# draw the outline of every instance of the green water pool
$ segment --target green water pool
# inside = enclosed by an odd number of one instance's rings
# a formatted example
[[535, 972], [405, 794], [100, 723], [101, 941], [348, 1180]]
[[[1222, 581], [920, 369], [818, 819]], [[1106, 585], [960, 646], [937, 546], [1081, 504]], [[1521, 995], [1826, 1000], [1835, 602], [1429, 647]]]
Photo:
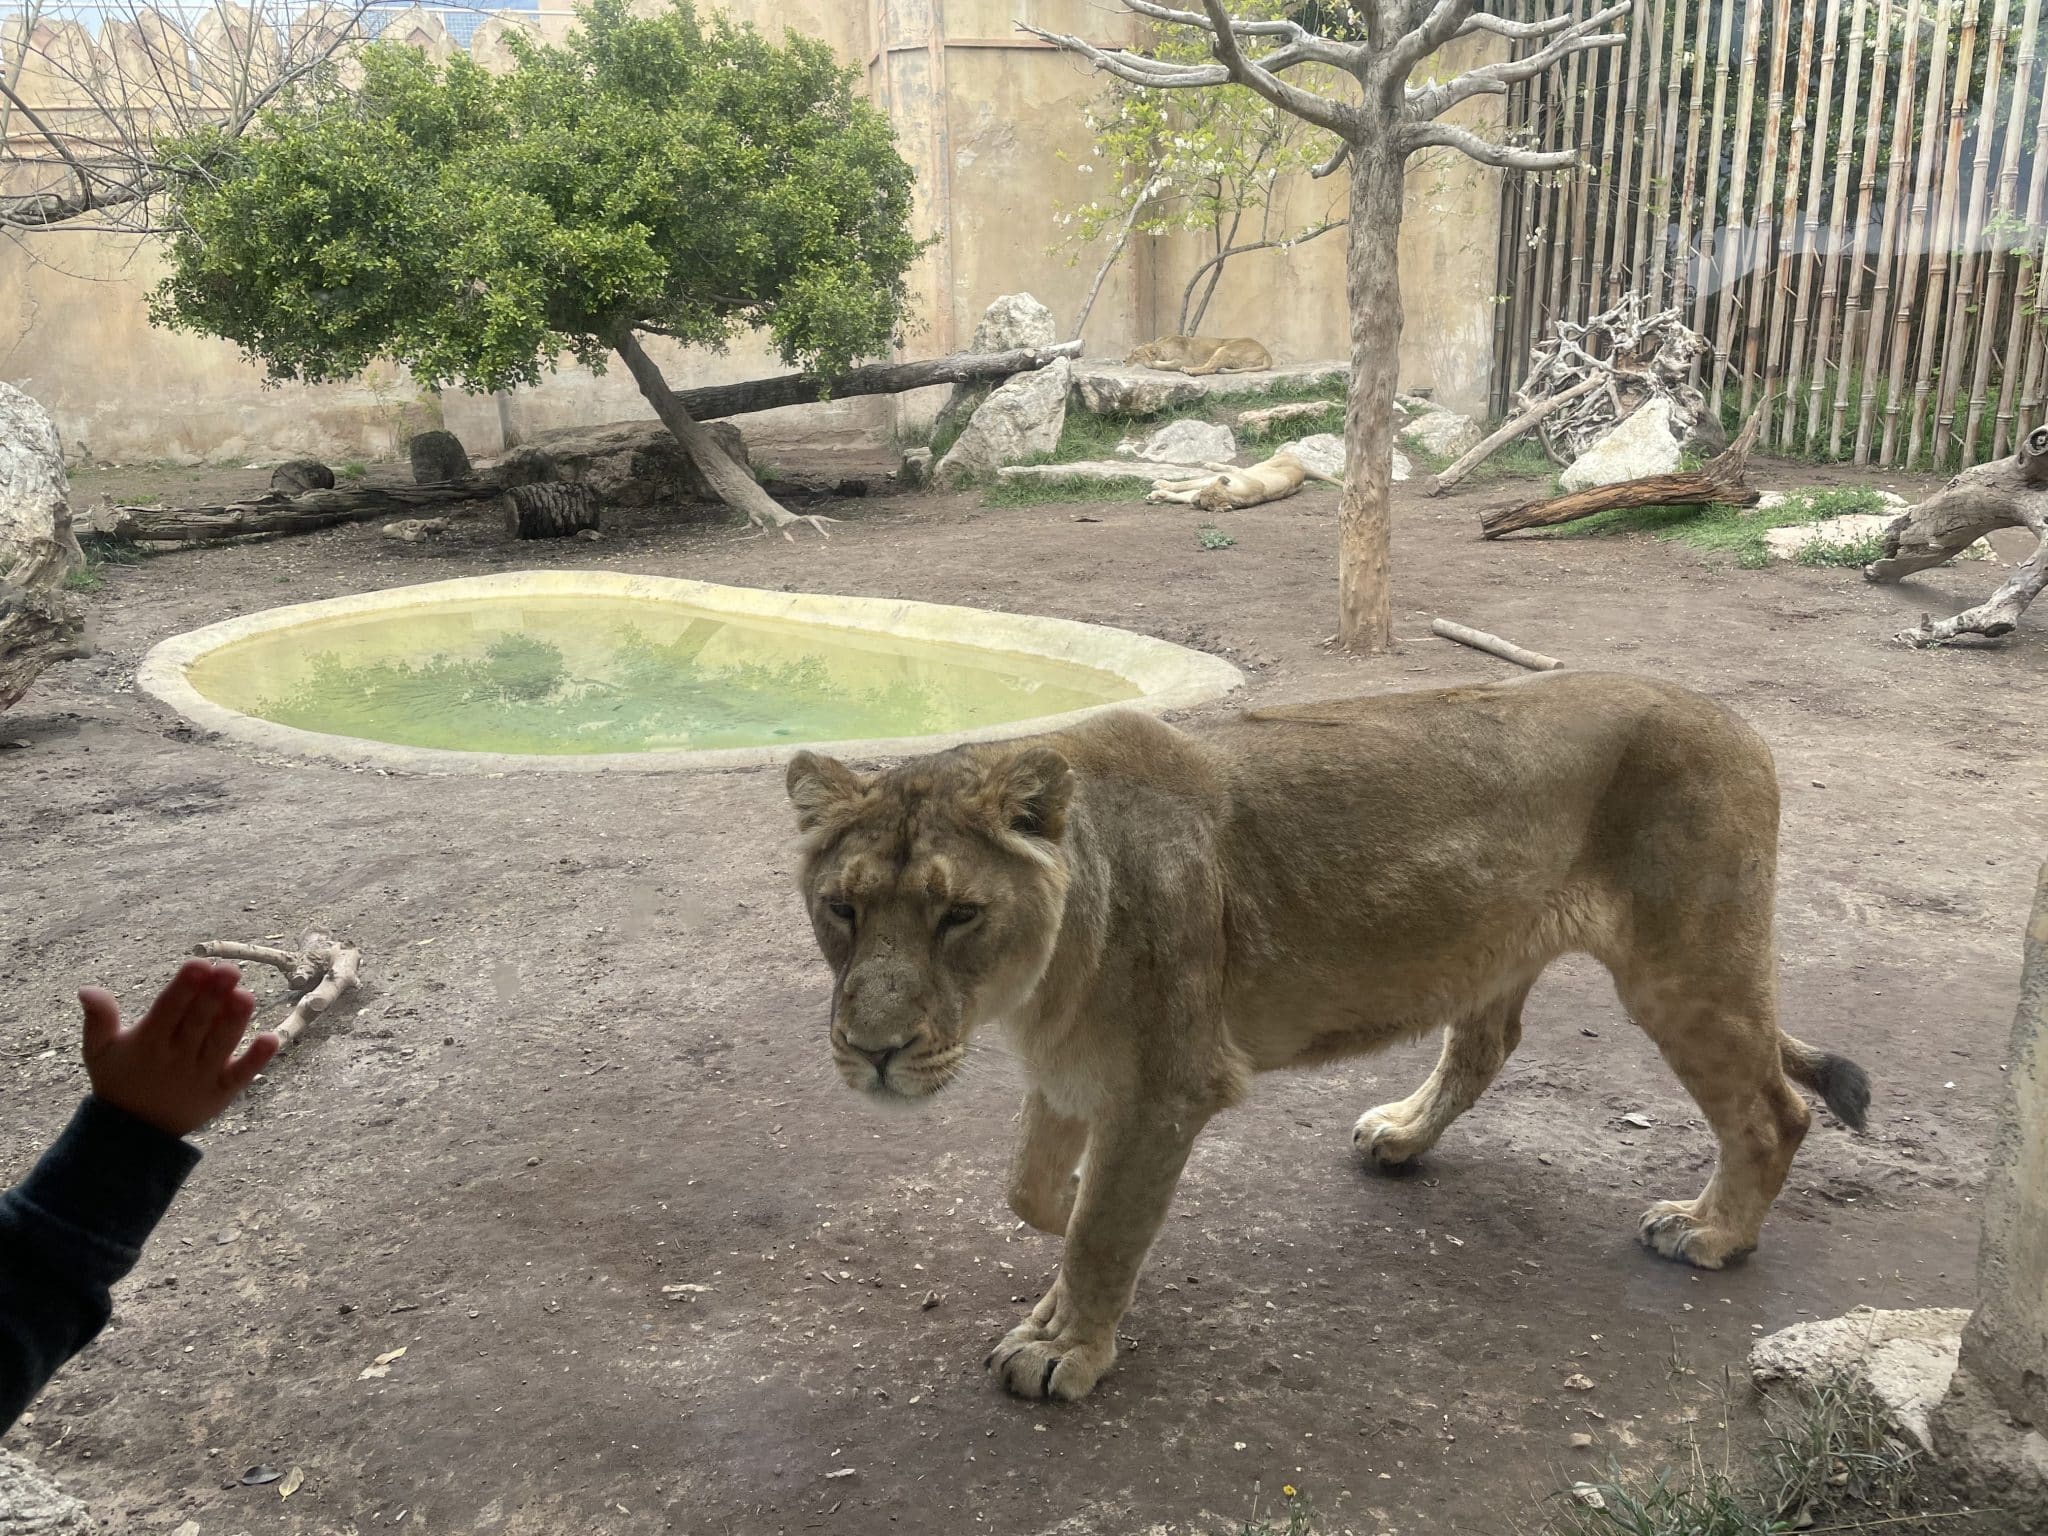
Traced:
[[707, 609], [673, 601], [597, 595], [509, 595], [443, 599], [413, 607], [313, 619], [231, 641], [191, 660], [184, 675], [197, 692], [225, 708], [301, 730], [411, 747], [533, 755], [600, 754], [774, 746], [968, 731], [1134, 699], [1142, 690], [1119, 674], [1063, 660], [961, 644]]

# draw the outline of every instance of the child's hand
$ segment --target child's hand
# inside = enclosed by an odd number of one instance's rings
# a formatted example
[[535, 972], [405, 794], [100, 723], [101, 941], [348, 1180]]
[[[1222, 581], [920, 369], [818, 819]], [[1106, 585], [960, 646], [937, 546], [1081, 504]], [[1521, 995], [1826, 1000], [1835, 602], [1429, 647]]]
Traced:
[[279, 1050], [279, 1037], [269, 1032], [256, 1035], [238, 1057], [233, 1054], [254, 1011], [253, 994], [239, 987], [240, 973], [232, 964], [188, 960], [138, 1023], [123, 1030], [116, 1000], [104, 989], [88, 988], [78, 994], [84, 1010], [83, 1055], [94, 1093], [103, 1100], [172, 1135], [182, 1137], [208, 1123], [230, 1104]]

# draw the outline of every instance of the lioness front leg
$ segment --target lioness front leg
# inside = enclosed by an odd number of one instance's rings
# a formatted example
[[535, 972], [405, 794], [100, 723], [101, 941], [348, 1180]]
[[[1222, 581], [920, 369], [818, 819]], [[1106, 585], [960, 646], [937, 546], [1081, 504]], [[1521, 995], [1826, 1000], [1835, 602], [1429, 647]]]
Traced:
[[1024, 1397], [1072, 1400], [1084, 1396], [1107, 1370], [1116, 1356], [1116, 1326], [1129, 1304], [1141, 1265], [1160, 1227], [1204, 1115], [1127, 1111], [1092, 1130], [1078, 1198], [1069, 1222], [1061, 1271], [1028, 1320], [1005, 1336], [986, 1362], [1009, 1391]]
[[1011, 1210], [1029, 1225], [1052, 1236], [1065, 1236], [1077, 1194], [1077, 1166], [1086, 1147], [1088, 1128], [1086, 1121], [1059, 1115], [1035, 1088], [1028, 1093], [1022, 1113], [1022, 1139], [1013, 1167], [1008, 1197]]

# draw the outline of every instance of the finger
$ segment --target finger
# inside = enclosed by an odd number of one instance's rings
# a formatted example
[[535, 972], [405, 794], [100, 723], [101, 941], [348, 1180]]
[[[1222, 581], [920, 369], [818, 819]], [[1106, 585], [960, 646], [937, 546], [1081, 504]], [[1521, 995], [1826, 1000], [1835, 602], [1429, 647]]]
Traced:
[[186, 1011], [169, 1038], [174, 1051], [180, 1054], [197, 1053], [219, 1018], [223, 1008], [239, 981], [239, 972], [229, 965], [209, 965], [205, 983], [196, 990]]
[[273, 1032], [266, 1031], [253, 1037], [241, 1053], [223, 1069], [220, 1079], [222, 1086], [232, 1094], [239, 1094], [277, 1054], [282, 1044], [280, 1037]]
[[97, 1056], [119, 1037], [120, 1023], [118, 1005], [112, 994], [102, 988], [87, 987], [77, 994], [84, 1013], [82, 1050], [88, 1060]]
[[207, 961], [194, 958], [184, 962], [170, 983], [166, 985], [134, 1028], [137, 1034], [153, 1038], [170, 1038], [175, 1036], [196, 999], [212, 984], [213, 966]]
[[237, 986], [223, 1000], [219, 1013], [199, 1037], [196, 1044], [197, 1057], [201, 1068], [209, 1070], [221, 1070], [229, 1059], [254, 1013], [255, 1001], [252, 992]]

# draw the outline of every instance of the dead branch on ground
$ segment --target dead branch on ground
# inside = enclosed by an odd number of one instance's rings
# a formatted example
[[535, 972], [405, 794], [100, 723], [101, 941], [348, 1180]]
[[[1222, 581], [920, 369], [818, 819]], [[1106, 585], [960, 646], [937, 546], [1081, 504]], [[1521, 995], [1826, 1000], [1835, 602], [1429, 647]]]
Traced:
[[1522, 647], [1489, 632], [1481, 631], [1440, 618], [1432, 620], [1432, 631], [1438, 636], [1496, 656], [1533, 671], [1549, 671], [1563, 669], [1566, 664], [1560, 660]]
[[272, 966], [284, 975], [295, 1005], [275, 1029], [284, 1047], [290, 1046], [312, 1021], [359, 984], [361, 952], [353, 942], [310, 930], [295, 951], [229, 941], [210, 941], [196, 945], [194, 953], [203, 957]]
[[1482, 538], [1492, 539], [1534, 527], [1555, 526], [1613, 509], [1665, 505], [1754, 505], [1762, 495], [1746, 481], [1747, 461], [1762, 422], [1761, 406], [1728, 449], [1697, 471], [1637, 478], [1487, 513], [1481, 517]]

